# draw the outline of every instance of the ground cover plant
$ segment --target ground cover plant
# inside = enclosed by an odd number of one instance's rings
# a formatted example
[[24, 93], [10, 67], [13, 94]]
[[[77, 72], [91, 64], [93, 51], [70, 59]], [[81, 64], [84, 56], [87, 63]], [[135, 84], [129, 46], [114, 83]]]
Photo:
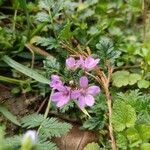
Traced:
[[58, 149], [81, 150], [150, 150], [150, 43], [150, 4], [149, 0], [45, 0], [0, 0], [0, 115], [0, 150], [54, 150]]

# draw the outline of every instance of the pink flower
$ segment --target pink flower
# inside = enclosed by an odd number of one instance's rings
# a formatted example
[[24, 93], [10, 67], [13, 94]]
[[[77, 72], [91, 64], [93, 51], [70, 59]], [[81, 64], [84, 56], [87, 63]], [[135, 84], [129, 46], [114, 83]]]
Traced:
[[72, 91], [71, 96], [71, 98], [79, 100], [78, 101], [78, 103], [81, 108], [84, 108], [86, 106], [93, 106], [95, 101], [93, 95], [95, 95], [99, 93], [100, 92], [100, 88], [97, 86], [88, 86], [88, 80], [86, 76], [82, 76], [80, 79], [80, 88], [81, 89]]
[[73, 58], [74, 57], [68, 57], [70, 58], [66, 59], [66, 63], [67, 69], [75, 71], [79, 66], [79, 65], [78, 61]]
[[57, 75], [52, 75], [51, 78], [50, 87], [52, 87], [54, 89], [59, 89], [63, 86], [63, 82], [61, 81], [59, 76]]
[[99, 63], [100, 59], [95, 59], [90, 56], [88, 57], [84, 60], [83, 57], [80, 57], [80, 61], [79, 59], [80, 63], [80, 64], [82, 68], [83, 69], [87, 71], [90, 71], [94, 69], [98, 63]]
[[55, 92], [51, 97], [52, 101], [56, 103], [57, 107], [62, 107], [70, 101], [71, 88], [66, 86], [61, 87], [59, 90], [58, 88], [58, 92]]

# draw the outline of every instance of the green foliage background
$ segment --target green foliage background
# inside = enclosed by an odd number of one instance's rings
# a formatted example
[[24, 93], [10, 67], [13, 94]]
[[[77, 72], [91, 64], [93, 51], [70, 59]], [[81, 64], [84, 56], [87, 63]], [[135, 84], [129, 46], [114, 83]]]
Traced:
[[[84, 50], [89, 47], [93, 56], [101, 59], [99, 66], [107, 75], [106, 65], [109, 60], [114, 69], [110, 88], [113, 100], [113, 112], [112, 121], [118, 148], [122, 150], [130, 149], [135, 150], [139, 149], [144, 150], [150, 149], [150, 97], [149, 93], [150, 89], [150, 26], [150, 2], [147, 0], [81, 0], [34, 0], [30, 1], [22, 0], [0, 0], [0, 81], [4, 84], [11, 84], [12, 94], [31, 93], [36, 93], [44, 97], [50, 94], [49, 81], [51, 74], [60, 74], [67, 84], [71, 80], [78, 81], [81, 72], [77, 71], [74, 75], [65, 68], [65, 60], [69, 55], [66, 50], [62, 47], [62, 43], [64, 43], [72, 48], [77, 52], [80, 43], [80, 48]], [[80, 112], [73, 102], [70, 103], [58, 112], [68, 117], [77, 119], [83, 124], [82, 128], [90, 130], [99, 131], [100, 135], [98, 144], [94, 143], [87, 145], [85, 149], [111, 149], [108, 141], [107, 120], [107, 107], [105, 101], [104, 92], [96, 97], [96, 104], [91, 108], [86, 108], [92, 117], [88, 118]], [[44, 140], [42, 144], [50, 145], [55, 148], [55, 146], [47, 141], [44, 136], [48, 137], [57, 135], [58, 136], [69, 131], [70, 126], [66, 124], [60, 124], [55, 118], [48, 118], [44, 120], [42, 115], [28, 116], [22, 119], [23, 124], [18, 123], [18, 119], [9, 112], [4, 106], [0, 106], [0, 113], [16, 125], [27, 128], [31, 127], [35, 128], [43, 124], [43, 129], [41, 135]], [[0, 150], [5, 148], [1, 146], [4, 140], [4, 130], [1, 128], [0, 141]], [[14, 143], [20, 140], [18, 136], [14, 138]], [[52, 104], [52, 110], [57, 111], [57, 108]], [[95, 82], [92, 78], [89, 83]], [[54, 127], [58, 127], [56, 131]]]

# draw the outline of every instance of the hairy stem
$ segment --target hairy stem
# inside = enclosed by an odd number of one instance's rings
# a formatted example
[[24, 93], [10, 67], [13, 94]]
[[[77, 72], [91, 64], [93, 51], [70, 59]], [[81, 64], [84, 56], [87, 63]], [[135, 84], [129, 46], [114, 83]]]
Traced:
[[112, 150], [117, 150], [115, 139], [113, 133], [113, 127], [111, 122], [112, 112], [112, 101], [109, 90], [107, 87], [105, 90], [106, 98], [106, 100], [108, 108], [108, 119], [109, 127], [108, 125], [109, 135], [111, 139], [111, 144]]

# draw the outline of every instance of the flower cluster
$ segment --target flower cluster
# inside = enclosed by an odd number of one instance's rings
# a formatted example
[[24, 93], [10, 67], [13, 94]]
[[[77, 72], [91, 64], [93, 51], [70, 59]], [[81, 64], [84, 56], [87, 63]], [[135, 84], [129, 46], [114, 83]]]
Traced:
[[66, 60], [66, 65], [68, 69], [74, 71], [78, 68], [80, 68], [86, 71], [90, 71], [94, 69], [98, 63], [99, 63], [100, 59], [95, 59], [90, 56], [84, 59], [83, 56], [82, 58], [81, 56], [79, 60], [74, 59], [76, 58], [70, 57], [67, 59]]
[[[88, 83], [88, 79], [85, 75], [80, 78], [79, 85], [78, 87], [74, 88], [67, 86], [62, 82], [61, 78], [57, 75], [52, 75], [51, 77], [51, 81], [50, 86], [55, 90], [55, 94], [54, 92], [51, 97], [52, 101], [56, 103], [57, 107], [62, 107], [66, 104], [71, 100], [76, 100], [80, 108], [83, 108], [87, 106], [93, 106], [95, 101], [93, 96], [94, 96], [100, 92], [100, 88], [97, 86], [89, 86]], [[99, 59], [95, 59], [91, 57], [83, 58], [81, 56], [79, 60], [77, 60], [72, 57], [71, 57], [66, 60], [66, 65], [68, 69], [74, 71], [78, 68], [81, 68], [86, 71], [90, 71], [95, 68], [98, 63], [99, 63]]]

